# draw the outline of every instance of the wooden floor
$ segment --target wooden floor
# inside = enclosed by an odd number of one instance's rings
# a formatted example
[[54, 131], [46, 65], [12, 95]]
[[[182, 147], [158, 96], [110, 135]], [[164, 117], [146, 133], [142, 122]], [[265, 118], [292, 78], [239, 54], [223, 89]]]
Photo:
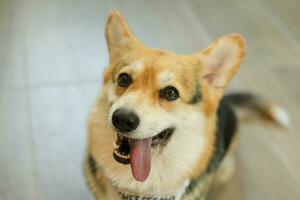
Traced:
[[241, 127], [241, 135], [237, 152], [237, 169], [233, 178], [228, 184], [212, 189], [210, 200], [216, 199], [227, 200], [300, 200], [300, 111], [300, 25], [300, 0], [255, 0], [251, 1], [233, 0], [224, 1], [214, 0], [207, 1], [193, 0], [189, 1], [175, 0], [130, 1], [100, 0], [79, 1], [78, 0], [0, 0], [0, 200], [80, 200], [92, 198], [85, 185], [82, 173], [82, 161], [84, 148], [86, 141], [86, 120], [88, 111], [100, 88], [102, 71], [109, 61], [103, 32], [108, 13], [113, 9], [117, 9], [124, 15], [135, 32], [145, 43], [153, 47], [166, 49], [181, 53], [190, 53], [201, 49], [214, 39], [228, 33], [237, 32], [245, 36], [247, 43], [246, 58], [238, 75], [232, 83], [230, 89], [247, 89], [262, 94], [284, 106], [289, 112], [294, 126], [289, 133], [284, 133], [254, 124]]

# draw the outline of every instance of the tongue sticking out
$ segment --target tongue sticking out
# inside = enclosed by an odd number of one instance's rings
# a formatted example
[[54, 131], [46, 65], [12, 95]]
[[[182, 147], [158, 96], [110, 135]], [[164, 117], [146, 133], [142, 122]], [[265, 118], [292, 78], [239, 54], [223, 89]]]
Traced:
[[130, 146], [131, 144], [130, 160], [131, 170], [133, 175], [136, 180], [142, 182], [146, 180], [150, 173], [151, 167], [151, 146], [152, 138], [147, 138], [149, 139], [136, 139], [132, 140]]

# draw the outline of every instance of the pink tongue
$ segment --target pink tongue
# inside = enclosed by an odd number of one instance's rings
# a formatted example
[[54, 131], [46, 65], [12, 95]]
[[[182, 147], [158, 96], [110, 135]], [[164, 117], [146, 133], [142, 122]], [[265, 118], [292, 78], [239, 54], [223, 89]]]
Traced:
[[149, 139], [135, 139], [131, 141], [131, 147], [130, 158], [131, 170], [133, 175], [136, 180], [142, 182], [146, 180], [150, 173], [151, 167], [151, 144], [152, 138], [147, 138]]

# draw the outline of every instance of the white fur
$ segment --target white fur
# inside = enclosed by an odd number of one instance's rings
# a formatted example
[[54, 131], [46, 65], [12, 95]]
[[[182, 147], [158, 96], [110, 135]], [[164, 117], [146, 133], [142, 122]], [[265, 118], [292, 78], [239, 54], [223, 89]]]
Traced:
[[273, 106], [272, 106], [270, 111], [274, 117], [275, 120], [282, 126], [286, 128], [290, 128], [291, 127], [291, 123], [287, 112], [282, 108], [276, 105], [275, 105]]
[[142, 70], [144, 66], [144, 63], [141, 61], [134, 61], [134, 62], [130, 64], [130, 65], [133, 70], [133, 71], [137, 72]]
[[174, 78], [174, 74], [172, 72], [168, 71], [163, 71], [165, 72], [160, 73], [158, 77], [158, 81], [162, 84], [164, 85], [168, 83]]

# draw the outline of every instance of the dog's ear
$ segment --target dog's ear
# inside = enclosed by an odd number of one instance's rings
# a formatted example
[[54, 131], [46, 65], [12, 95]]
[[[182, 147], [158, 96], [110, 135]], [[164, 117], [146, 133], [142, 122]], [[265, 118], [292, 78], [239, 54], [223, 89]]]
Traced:
[[242, 60], [244, 56], [244, 40], [241, 35], [235, 34], [231, 34], [220, 38], [216, 41], [212, 43], [209, 47], [198, 53], [196, 53], [196, 57], [200, 58], [202, 65], [202, 75], [201, 79], [206, 82], [207, 86], [217, 89], [223, 89], [228, 83], [233, 76], [238, 70]]
[[136, 46], [140, 43], [130, 30], [123, 17], [117, 11], [113, 11], [110, 15], [106, 25], [106, 38], [109, 52], [110, 56], [110, 60], [114, 59], [120, 55], [120, 53], [128, 51]]

